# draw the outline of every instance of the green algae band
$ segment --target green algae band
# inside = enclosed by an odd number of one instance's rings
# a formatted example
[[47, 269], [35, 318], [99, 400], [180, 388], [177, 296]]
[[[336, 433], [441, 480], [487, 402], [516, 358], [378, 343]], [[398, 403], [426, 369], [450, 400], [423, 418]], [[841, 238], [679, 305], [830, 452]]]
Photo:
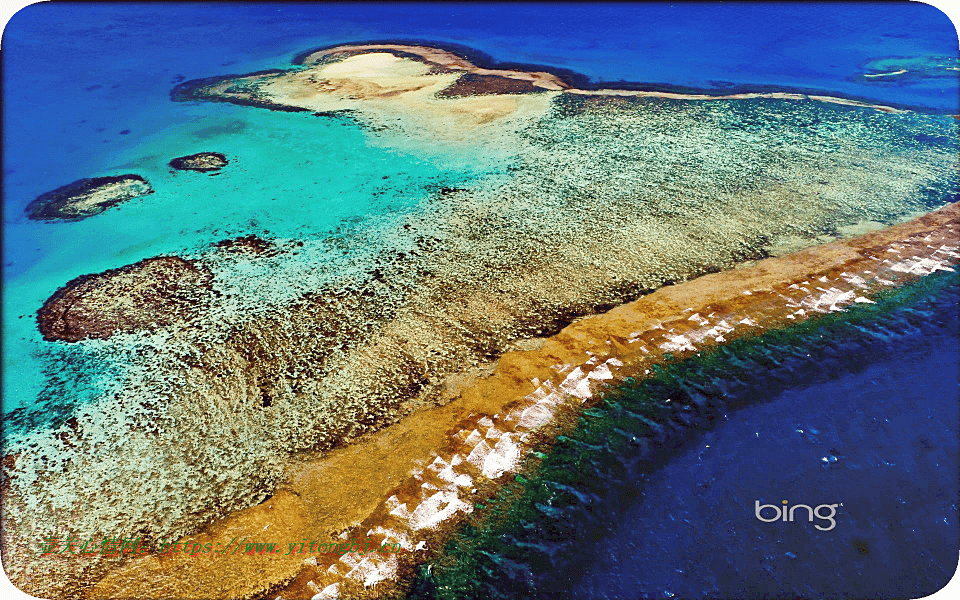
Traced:
[[77, 221], [96, 215], [111, 207], [136, 198], [152, 194], [154, 190], [142, 176], [131, 174], [81, 179], [41, 195], [29, 204], [25, 210], [29, 219], [41, 221]]
[[[421, 568], [409, 588], [408, 600], [490, 597], [546, 598], [555, 585], [556, 574], [586, 569], [577, 564], [599, 547], [590, 542], [610, 527], [610, 520], [631, 514], [618, 503], [620, 499], [642, 498], [655, 484], [650, 476], [696, 444], [702, 444], [702, 435], [727, 419], [726, 414], [765, 402], [785, 391], [824, 383], [895, 357], [910, 356], [915, 348], [924, 347], [927, 339], [956, 330], [960, 280], [956, 272], [942, 272], [875, 296], [876, 304], [862, 304], [788, 327], [737, 340], [691, 357], [654, 367], [648, 379], [625, 381], [606, 390], [597, 404], [583, 413], [576, 426], [548, 446], [549, 450], [528, 461], [513, 483], [507, 484], [488, 502], [488, 510], [473, 514], [447, 541], [431, 569]], [[817, 445], [816, 433], [796, 431]]]

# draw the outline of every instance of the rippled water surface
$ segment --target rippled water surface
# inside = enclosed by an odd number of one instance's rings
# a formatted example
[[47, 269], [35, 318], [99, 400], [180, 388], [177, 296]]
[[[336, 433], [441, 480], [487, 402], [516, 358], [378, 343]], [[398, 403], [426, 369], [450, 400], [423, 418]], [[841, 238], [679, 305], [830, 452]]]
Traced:
[[[922, 597], [948, 582], [956, 566], [958, 546], [957, 498], [958, 446], [958, 381], [954, 370], [958, 363], [958, 340], [944, 336], [932, 344], [915, 347], [828, 382], [787, 390], [765, 403], [732, 416], [663, 469], [649, 477], [633, 505], [614, 521], [601, 542], [583, 556], [583, 577], [573, 587], [578, 597], [824, 597]], [[805, 509], [797, 509], [794, 522], [762, 522], [755, 518], [756, 503], [780, 505], [784, 498], [793, 504], [837, 504], [836, 526], [828, 532], [830, 520], [817, 517], [810, 524]], [[767, 509], [760, 514], [770, 520], [776, 511]], [[818, 514], [828, 516], [831, 509], [823, 507]]]

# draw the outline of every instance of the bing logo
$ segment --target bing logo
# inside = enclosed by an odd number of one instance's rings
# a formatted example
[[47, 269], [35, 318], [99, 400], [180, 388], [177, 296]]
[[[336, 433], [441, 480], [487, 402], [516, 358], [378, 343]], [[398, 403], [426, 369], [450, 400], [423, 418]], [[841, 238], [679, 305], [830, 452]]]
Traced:
[[[801, 503], [788, 508], [788, 500], [782, 500], [783, 507], [771, 504], [761, 505], [759, 499], [755, 503], [755, 514], [757, 519], [767, 523], [776, 521], [793, 522], [796, 517], [797, 509], [805, 510], [808, 522], [814, 522], [814, 515], [819, 519], [829, 522], [829, 526], [823, 527], [820, 523], [814, 524], [817, 529], [823, 531], [832, 530], [836, 525], [835, 517], [838, 504], [824, 504], [813, 507]], [[821, 514], [821, 510], [829, 511], [829, 514]], [[801, 511], [800, 520], [805, 516]], [[762, 515], [765, 510], [768, 516]]]

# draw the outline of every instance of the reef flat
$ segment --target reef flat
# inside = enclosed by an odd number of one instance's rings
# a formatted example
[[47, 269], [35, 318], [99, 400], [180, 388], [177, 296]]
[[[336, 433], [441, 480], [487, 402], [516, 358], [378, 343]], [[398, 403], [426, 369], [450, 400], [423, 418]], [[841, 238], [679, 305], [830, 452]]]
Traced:
[[[462, 430], [469, 439], [481, 418], [490, 462], [461, 473], [479, 485], [509, 472], [520, 453], [519, 437], [505, 433], [506, 402], [522, 401], [542, 386], [586, 391], [614, 369], [666, 344], [678, 353], [747, 327], [741, 320], [761, 321], [752, 310], [721, 328], [710, 302], [734, 314], [753, 303], [773, 302], [777, 319], [787, 320], [784, 306], [815, 313], [861, 297], [839, 276], [873, 251], [882, 255], [901, 239], [907, 275], [883, 272], [887, 282], [936, 266], [950, 269], [956, 207], [855, 242], [834, 241], [863, 230], [888, 227], [956, 200], [956, 122], [946, 115], [878, 110], [873, 106], [774, 96], [687, 98], [661, 95], [579, 93], [555, 73], [482, 68], [449, 51], [348, 46], [311, 53], [294, 69], [181, 84], [175, 99], [221, 101], [277, 110], [346, 114], [361, 125], [370, 144], [429, 157], [483, 158], [490, 168], [467, 183], [438, 181], [434, 193], [412, 208], [313, 239], [269, 239], [268, 233], [231, 238], [181, 258], [210, 275], [210, 300], [191, 319], [141, 319], [156, 325], [107, 334], [117, 329], [110, 297], [89, 304], [80, 322], [111, 324], [68, 346], [89, 360], [123, 364], [109, 392], [77, 410], [72, 422], [13, 435], [4, 498], [4, 547], [15, 549], [6, 568], [19, 587], [44, 595], [252, 596], [294, 579], [293, 585], [334, 585], [295, 559], [255, 558], [247, 562], [170, 557], [43, 562], [26, 550], [54, 531], [86, 536], [117, 532], [154, 537], [208, 536], [214, 543], [237, 532], [282, 531], [289, 539], [341, 533], [361, 522], [398, 532], [433, 530], [441, 511], [457, 514], [463, 500], [436, 482], [423, 509], [403, 486]], [[393, 567], [366, 563], [345, 581], [387, 580]], [[941, 241], [940, 255], [910, 237], [916, 232]], [[594, 337], [593, 326], [596, 312], [613, 321]], [[145, 306], [176, 306], [177, 293]], [[146, 278], [129, 282], [151, 299]], [[617, 354], [591, 364], [585, 352]], [[385, 520], [390, 513], [415, 516], [400, 523]], [[751, 263], [811, 246], [816, 249]], [[819, 285], [830, 294], [809, 299]], [[78, 367], [63, 360], [65, 377]]]
[[[424, 108], [425, 92], [440, 98], [460, 98], [479, 95], [520, 94], [548, 91], [562, 91], [569, 94], [699, 100], [771, 99], [816, 101], [871, 108], [887, 112], [902, 112], [896, 107], [814, 93], [775, 91], [712, 94], [637, 89], [623, 82], [612, 88], [589, 83], [584, 77], [565, 70], [536, 71], [520, 68], [485, 68], [472, 63], [472, 56], [487, 60], [487, 56], [475, 52], [401, 43], [370, 43], [366, 44], [348, 44], [302, 53], [293, 60], [301, 69], [264, 71], [244, 76], [228, 76], [183, 82], [172, 91], [173, 100], [211, 100], [266, 107], [277, 110], [330, 112], [355, 108], [358, 101], [369, 101], [379, 98], [402, 96]], [[483, 114], [510, 109], [508, 104], [501, 102], [501, 106], [490, 105]], [[477, 110], [475, 102], [460, 109]], [[434, 109], [444, 104], [432, 104]]]
[[133, 199], [153, 193], [153, 189], [142, 176], [129, 174], [125, 175], [82, 179], [43, 194], [30, 203], [26, 208], [27, 215], [30, 219], [44, 221], [76, 221], [96, 215], [111, 207]]

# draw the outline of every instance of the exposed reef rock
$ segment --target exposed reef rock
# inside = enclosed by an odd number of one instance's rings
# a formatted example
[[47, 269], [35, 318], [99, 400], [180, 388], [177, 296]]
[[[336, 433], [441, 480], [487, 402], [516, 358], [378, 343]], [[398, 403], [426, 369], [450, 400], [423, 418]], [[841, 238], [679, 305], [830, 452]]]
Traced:
[[275, 256], [280, 253], [275, 244], [271, 241], [265, 240], [254, 234], [250, 234], [245, 236], [227, 239], [216, 242], [214, 246], [226, 252], [238, 254], [248, 254], [267, 257], [271, 256]]
[[177, 257], [158, 257], [143, 260], [134, 264], [96, 274], [78, 277], [59, 289], [46, 301], [37, 314], [39, 329], [45, 339], [72, 342], [90, 338], [105, 339], [117, 332], [131, 332], [147, 330], [189, 319], [198, 309], [198, 302], [209, 293], [212, 274], [204, 268]]
[[350, 112], [375, 130], [387, 126], [403, 126], [408, 116], [417, 123], [406, 123], [410, 137], [418, 139], [431, 135], [462, 137], [464, 131], [506, 118], [543, 114], [548, 105], [547, 94], [530, 92], [558, 92], [567, 86], [560, 78], [548, 72], [479, 68], [463, 56], [442, 49], [404, 44], [367, 44], [363, 45], [342, 45], [312, 52], [303, 58], [300, 68], [288, 70], [272, 70], [182, 82], [171, 91], [173, 101], [206, 100], [261, 107], [281, 111], [309, 111], [321, 116], [332, 116]]
[[177, 170], [207, 172], [218, 171], [229, 163], [226, 156], [220, 153], [212, 152], [201, 152], [194, 154], [175, 158], [168, 163], [172, 168]]
[[154, 190], [143, 177], [131, 174], [81, 179], [46, 193], [38, 197], [27, 206], [26, 211], [28, 218], [35, 220], [52, 220], [75, 221], [99, 214], [108, 208], [135, 198], [151, 194]]
[[[857, 281], [890, 280], [939, 267], [955, 268], [956, 224], [943, 234], [915, 227], [884, 240], [909, 239], [909, 247], [841, 244], [734, 270], [740, 264], [831, 239], [851, 228], [890, 224], [956, 200], [960, 184], [956, 170], [956, 121], [939, 114], [887, 113], [786, 95], [728, 98], [574, 89], [549, 74], [469, 66], [462, 57], [426, 48], [374, 45], [313, 52], [296, 70], [217, 80], [198, 97], [323, 114], [350, 114], [374, 146], [436, 161], [436, 175], [408, 188], [411, 204], [383, 200], [376, 212], [328, 231], [326, 221], [295, 230], [302, 242], [267, 240], [286, 254], [269, 260], [247, 233], [259, 229], [259, 220], [223, 236], [246, 235], [201, 250], [217, 286], [186, 327], [175, 323], [160, 335], [51, 347], [49, 396], [67, 386], [66, 375], [86, 376], [86, 365], [121, 364], [124, 372], [97, 380], [113, 387], [75, 409], [79, 434], [64, 424], [58, 437], [28, 431], [4, 452], [22, 452], [3, 505], [4, 567], [12, 580], [41, 597], [64, 597], [77, 588], [87, 597], [256, 598], [303, 574], [283, 597], [311, 597], [345, 573], [384, 576], [383, 565], [305, 567], [297, 554], [225, 560], [186, 555], [131, 557], [100, 580], [113, 559], [35, 560], [37, 540], [63, 534], [61, 522], [78, 532], [129, 532], [153, 539], [183, 537], [227, 545], [233, 535], [293, 540], [343, 532], [363, 522], [362, 534], [381, 525], [419, 542], [438, 514], [472, 501], [445, 487], [467, 475], [482, 488], [520, 456], [515, 403], [530, 417], [547, 416], [553, 387], [578, 399], [615, 372], [612, 357], [643, 374], [651, 355], [684, 353], [755, 329], [745, 319], [768, 329], [763, 313], [784, 321], [858, 302]], [[448, 98], [436, 96], [470, 74], [529, 81], [544, 92]], [[87, 304], [99, 313], [119, 300], [105, 293]], [[202, 527], [228, 514], [237, 521], [199, 534]], [[126, 302], [141, 319], [148, 310], [139, 296]], [[112, 502], [95, 502], [105, 490], [123, 490]], [[851, 263], [865, 252], [872, 258], [861, 270]], [[462, 456], [466, 440], [479, 467]], [[407, 508], [382, 503], [394, 493]], [[442, 453], [436, 478], [426, 469]], [[408, 475], [415, 470], [430, 477], [429, 485]], [[371, 181], [372, 198], [386, 185]], [[710, 272], [694, 286], [683, 283]]]
[[293, 60], [294, 64], [304, 66], [320, 65], [371, 52], [387, 52], [399, 58], [416, 60], [430, 66], [433, 73], [470, 73], [483, 76], [497, 76], [505, 78], [515, 78], [532, 82], [542, 89], [561, 90], [580, 83], [586, 83], [588, 79], [569, 70], [527, 64], [499, 62], [484, 53], [460, 45], [430, 42], [382, 41], [378, 42], [350, 43], [316, 49], [299, 54]]
[[[175, 86], [170, 93], [171, 100], [179, 102], [194, 101], [219, 101], [258, 107], [281, 112], [305, 112], [306, 108], [284, 105], [269, 101], [260, 94], [241, 83], [230, 84], [241, 77], [267, 76], [285, 73], [281, 69], [271, 69], [244, 75], [227, 75], [187, 81]], [[209, 92], [213, 89], [223, 92], [223, 97]]]
[[[760, 86], [723, 85], [723, 93], [675, 85], [620, 81], [613, 85], [602, 82], [592, 82], [585, 76], [563, 69], [513, 63], [501, 63], [482, 53], [462, 46], [419, 42], [388, 41], [337, 45], [300, 53], [293, 61], [299, 68], [288, 70], [273, 69], [242, 75], [230, 75], [182, 82], [172, 90], [171, 97], [174, 101], [207, 100], [261, 107], [279, 111], [312, 111], [323, 116], [349, 110], [359, 110], [375, 121], [394, 123], [398, 115], [383, 114], [389, 104], [401, 108], [404, 115], [419, 114], [425, 118], [447, 121], [458, 119], [457, 128], [488, 124], [508, 115], [536, 110], [537, 102], [523, 97], [543, 97], [549, 91], [566, 94], [680, 99], [700, 101], [746, 99], [806, 100], [870, 108], [885, 112], [901, 112], [899, 105], [877, 105], [864, 98], [826, 96], [814, 89]], [[433, 103], [446, 99], [447, 104], [440, 106]], [[498, 96], [495, 100], [477, 96]]]
[[481, 75], [470, 73], [466, 73], [459, 78], [456, 83], [437, 94], [438, 97], [453, 98], [479, 95], [502, 94], [520, 94], [546, 91], [538, 87], [531, 82], [497, 75]]

